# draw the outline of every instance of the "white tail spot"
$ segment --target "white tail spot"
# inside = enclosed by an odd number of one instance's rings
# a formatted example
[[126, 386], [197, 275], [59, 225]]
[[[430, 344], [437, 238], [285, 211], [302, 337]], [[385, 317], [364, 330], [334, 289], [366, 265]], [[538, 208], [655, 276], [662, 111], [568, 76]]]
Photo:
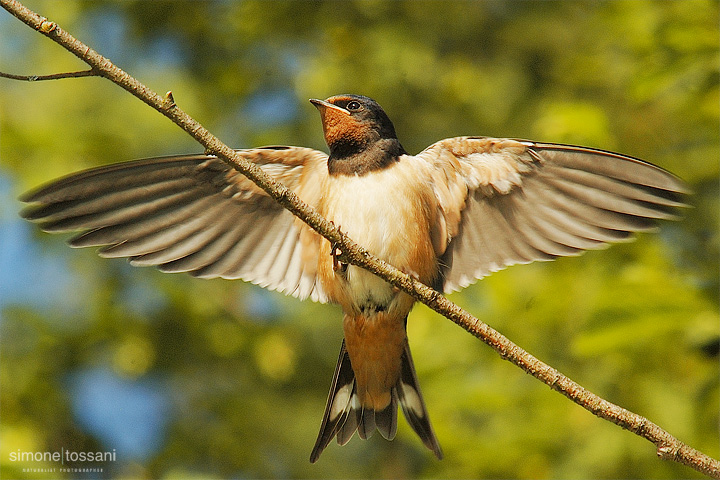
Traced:
[[402, 382], [402, 386], [404, 401], [406, 408], [411, 410], [420, 418], [424, 417], [424, 411], [421, 399], [419, 395], [415, 389], [410, 385], [406, 383]]
[[333, 401], [332, 406], [330, 412], [330, 419], [334, 420], [343, 412], [347, 409], [350, 399], [352, 388], [352, 383], [345, 385], [338, 390]]

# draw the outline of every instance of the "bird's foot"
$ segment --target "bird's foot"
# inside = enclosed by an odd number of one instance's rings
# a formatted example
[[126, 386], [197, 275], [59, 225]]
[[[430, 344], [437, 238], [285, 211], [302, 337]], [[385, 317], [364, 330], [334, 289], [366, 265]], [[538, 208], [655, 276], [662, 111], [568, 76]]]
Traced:
[[339, 247], [337, 243], [332, 243], [330, 253], [332, 257], [333, 261], [333, 272], [345, 275], [348, 267], [348, 262], [343, 261], [344, 253]]
[[339, 273], [343, 274], [346, 273], [348, 267], [348, 263], [342, 261], [341, 259], [344, 255], [342, 251], [338, 246], [336, 242], [331, 245], [331, 255], [333, 259], [333, 270], [335, 273]]

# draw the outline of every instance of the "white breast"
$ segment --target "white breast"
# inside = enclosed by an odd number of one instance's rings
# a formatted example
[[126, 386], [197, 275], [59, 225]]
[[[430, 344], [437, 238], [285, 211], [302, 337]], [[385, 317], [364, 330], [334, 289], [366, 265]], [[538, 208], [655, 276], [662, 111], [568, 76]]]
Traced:
[[[419, 162], [413, 162], [411, 157], [406, 156], [392, 166], [363, 176], [329, 176], [322, 203], [321, 212], [352, 239], [375, 255], [407, 273], [415, 273], [420, 267], [417, 262], [429, 254], [433, 257], [429, 229], [435, 200], [430, 187], [422, 181], [429, 177], [418, 170], [425, 167]], [[389, 285], [374, 275], [362, 269], [350, 266], [347, 272], [347, 282], [351, 293], [358, 303], [367, 302], [385, 305], [395, 296]]]

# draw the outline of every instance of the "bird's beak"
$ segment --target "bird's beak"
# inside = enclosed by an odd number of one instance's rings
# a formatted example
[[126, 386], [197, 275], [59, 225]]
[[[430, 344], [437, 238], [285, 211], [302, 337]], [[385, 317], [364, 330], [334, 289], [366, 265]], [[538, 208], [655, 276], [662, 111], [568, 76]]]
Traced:
[[323, 100], [313, 99], [308, 100], [323, 114], [327, 109], [331, 109], [349, 116], [350, 112], [343, 108]]

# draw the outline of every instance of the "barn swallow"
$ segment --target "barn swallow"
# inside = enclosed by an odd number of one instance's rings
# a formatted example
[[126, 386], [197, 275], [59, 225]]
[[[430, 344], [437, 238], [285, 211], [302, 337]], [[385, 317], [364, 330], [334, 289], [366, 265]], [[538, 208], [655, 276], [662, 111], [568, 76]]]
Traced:
[[[633, 232], [650, 230], [658, 219], [673, 219], [687, 189], [679, 179], [656, 166], [625, 155], [583, 147], [487, 137], [458, 137], [441, 140], [416, 155], [409, 155], [398, 140], [392, 121], [374, 100], [360, 95], [337, 95], [324, 100], [310, 100], [319, 110], [329, 154], [305, 147], [277, 146], [238, 150], [239, 154], [259, 165], [370, 252], [422, 282], [444, 293], [456, 291], [495, 271], [512, 265], [573, 255], [631, 239]], [[24, 195], [21, 200], [34, 203], [21, 213], [48, 232], [81, 231], [68, 242], [74, 247], [100, 246], [101, 257], [128, 257], [132, 265], [153, 265], [166, 272], [188, 272], [195, 277], [241, 279], [300, 298], [342, 305], [344, 336], [319, 434], [310, 459], [314, 463], [334, 437], [343, 446], [356, 432], [365, 439], [377, 430], [389, 441], [396, 435], [398, 403], [413, 430], [439, 459], [443, 454], [430, 422], [414, 368], [406, 334], [406, 321], [415, 300], [362, 268], [343, 264], [331, 244], [281, 207], [253, 183], [213, 155], [184, 155], [134, 161], [78, 172]]]

